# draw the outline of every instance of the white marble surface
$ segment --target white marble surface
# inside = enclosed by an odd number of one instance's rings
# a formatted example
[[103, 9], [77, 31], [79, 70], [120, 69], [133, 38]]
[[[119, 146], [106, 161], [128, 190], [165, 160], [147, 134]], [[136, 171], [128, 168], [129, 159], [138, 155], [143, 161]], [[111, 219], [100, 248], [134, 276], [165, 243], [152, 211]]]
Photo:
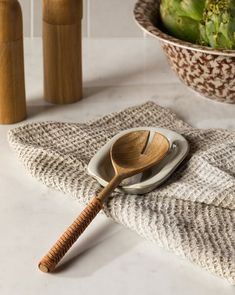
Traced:
[[[63, 294], [110, 294], [114, 295], [127, 294], [201, 295], [231, 295], [235, 293], [235, 289], [222, 280], [158, 247], [140, 238], [136, 234], [113, 223], [103, 216], [99, 216], [93, 224], [65, 258], [61, 266], [55, 274], [47, 275], [37, 271], [37, 263], [39, 259], [81, 210], [80, 206], [68, 196], [50, 190], [29, 176], [9, 148], [7, 141], [7, 131], [15, 126], [0, 126], [0, 231], [1, 235], [0, 246], [0, 295]], [[196, 127], [204, 128], [217, 127], [235, 130], [235, 105], [216, 103], [199, 97], [182, 85], [171, 72], [157, 43], [150, 38], [144, 39], [98, 39], [84, 40], [84, 99], [77, 104], [65, 106], [55, 106], [43, 102], [41, 39], [25, 40], [27, 97], [28, 101], [28, 121], [54, 120], [83, 122], [123, 108], [150, 100], [173, 110], [184, 120]]]

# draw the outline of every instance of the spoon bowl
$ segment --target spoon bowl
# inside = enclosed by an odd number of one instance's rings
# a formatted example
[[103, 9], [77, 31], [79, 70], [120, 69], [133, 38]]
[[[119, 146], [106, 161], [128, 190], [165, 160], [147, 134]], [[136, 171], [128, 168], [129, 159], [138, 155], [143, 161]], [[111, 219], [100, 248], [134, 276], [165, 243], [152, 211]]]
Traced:
[[169, 149], [170, 145], [168, 139], [160, 133], [155, 134], [152, 140], [150, 140], [150, 131], [145, 130], [143, 131], [139, 131], [131, 132], [122, 136], [115, 142], [111, 148], [110, 154], [112, 163], [116, 174], [121, 175], [126, 178], [130, 177], [143, 171], [157, 164], [167, 153]]

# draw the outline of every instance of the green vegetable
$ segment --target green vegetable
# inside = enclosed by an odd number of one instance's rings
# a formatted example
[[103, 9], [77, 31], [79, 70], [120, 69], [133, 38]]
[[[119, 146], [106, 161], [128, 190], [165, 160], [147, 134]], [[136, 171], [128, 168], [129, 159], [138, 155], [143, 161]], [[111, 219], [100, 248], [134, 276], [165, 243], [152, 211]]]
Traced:
[[164, 28], [170, 34], [175, 37], [192, 43], [196, 43], [215, 48], [235, 49], [235, 0], [161, 0], [160, 9], [161, 20]]
[[208, 45], [214, 48], [218, 48], [235, 49], [235, 0], [207, 0], [206, 8], [204, 12], [202, 24], [201, 22], [200, 27], [200, 43], [203, 44]]
[[200, 39], [200, 22], [202, 19], [206, 0], [162, 0], [160, 7], [160, 12], [162, 23], [165, 29], [172, 35], [177, 38], [194, 43], [198, 42]]

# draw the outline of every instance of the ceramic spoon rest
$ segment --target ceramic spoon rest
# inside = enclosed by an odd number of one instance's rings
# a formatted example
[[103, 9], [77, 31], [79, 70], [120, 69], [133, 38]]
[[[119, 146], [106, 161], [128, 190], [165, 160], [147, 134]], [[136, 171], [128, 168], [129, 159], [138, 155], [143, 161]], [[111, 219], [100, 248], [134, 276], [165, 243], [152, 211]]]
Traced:
[[145, 130], [151, 131], [150, 140], [149, 138], [150, 143], [155, 133], [160, 133], [165, 136], [169, 140], [170, 148], [168, 153], [161, 162], [154, 167], [143, 173], [141, 173], [122, 182], [120, 186], [125, 192], [132, 194], [144, 194], [151, 191], [157, 187], [167, 179], [175, 170], [184, 159], [187, 155], [189, 150], [189, 145], [186, 139], [181, 135], [177, 133], [167, 129], [154, 127], [140, 127], [126, 130], [119, 133], [115, 136], [102, 147], [95, 155], [91, 160], [88, 165], [88, 174], [95, 178], [102, 186], [106, 186], [113, 176], [114, 172], [110, 157], [110, 149], [113, 143], [120, 137], [132, 131]]

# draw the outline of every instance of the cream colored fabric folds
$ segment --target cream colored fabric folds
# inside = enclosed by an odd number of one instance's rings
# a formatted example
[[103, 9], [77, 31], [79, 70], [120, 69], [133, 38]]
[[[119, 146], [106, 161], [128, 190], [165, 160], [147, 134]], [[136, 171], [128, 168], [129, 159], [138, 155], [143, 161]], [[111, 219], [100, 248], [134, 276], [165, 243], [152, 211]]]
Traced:
[[80, 202], [86, 203], [100, 188], [97, 182], [87, 175], [86, 168], [90, 159], [103, 144], [120, 131], [131, 127], [150, 126], [164, 127], [175, 131], [183, 135], [190, 143], [190, 154], [173, 175], [159, 188], [145, 195], [126, 195], [120, 189], [116, 191], [104, 206], [104, 211], [107, 216], [129, 228], [135, 231], [140, 235], [195, 263], [205, 269], [227, 280], [231, 283], [235, 284], [235, 132], [214, 129], [206, 130], [195, 129], [177, 118], [175, 114], [151, 102], [139, 106], [130, 108], [118, 113], [111, 114], [87, 124], [50, 122], [33, 123], [11, 130], [9, 134], [9, 142], [31, 175], [48, 186], [73, 196]]

